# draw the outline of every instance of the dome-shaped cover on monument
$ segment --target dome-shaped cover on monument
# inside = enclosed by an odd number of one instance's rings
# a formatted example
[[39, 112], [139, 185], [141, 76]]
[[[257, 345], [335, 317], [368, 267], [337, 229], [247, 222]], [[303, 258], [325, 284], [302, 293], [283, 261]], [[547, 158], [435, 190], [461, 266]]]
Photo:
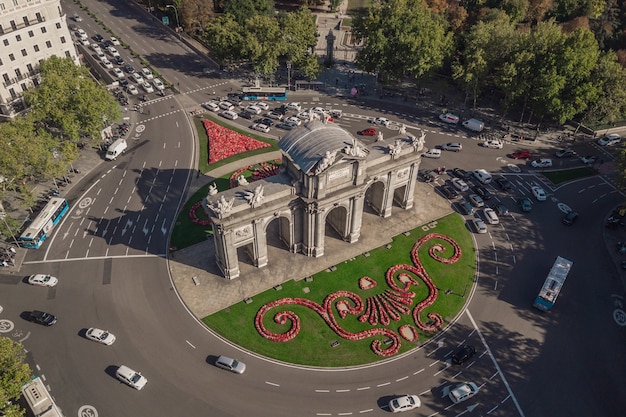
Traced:
[[[324, 123], [320, 121], [311, 121], [303, 126], [291, 131], [280, 139], [279, 144], [280, 149], [306, 174], [309, 174], [322, 158], [329, 152], [340, 151], [348, 146], [351, 146], [356, 139], [342, 128], [332, 123]], [[358, 142], [360, 146], [365, 147], [364, 145]]]

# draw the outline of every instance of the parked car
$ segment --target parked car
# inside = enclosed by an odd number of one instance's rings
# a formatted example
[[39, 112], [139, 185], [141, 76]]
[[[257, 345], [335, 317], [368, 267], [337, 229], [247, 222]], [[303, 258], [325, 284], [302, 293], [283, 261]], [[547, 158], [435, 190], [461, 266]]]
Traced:
[[260, 118], [262, 119], [258, 119], [257, 123], [260, 123], [265, 125], [269, 127], [271, 127], [274, 125], [274, 121], [272, 119], [266, 118]]
[[160, 91], [162, 91], [165, 89], [165, 85], [164, 84], [160, 79], [156, 78], [153, 79], [153, 84], [156, 89]]
[[291, 116], [284, 120], [287, 123], [295, 124], [296, 126], [300, 126], [302, 122], [302, 120], [294, 116]]
[[128, 88], [128, 92], [132, 95], [137, 95], [139, 92], [135, 85], [133, 84], [129, 84]]
[[287, 122], [283, 122], [276, 125], [277, 128], [285, 130], [291, 130], [298, 126], [297, 125], [292, 123]]
[[442, 151], [443, 150], [456, 152], [460, 152], [462, 150], [462, 146], [460, 143], [450, 142], [452, 143], [447, 143], [441, 146]]
[[121, 43], [117, 38], [113, 37], [112, 38], [111, 36], [110, 41], [113, 45], [120, 46], [121, 44]]
[[592, 155], [588, 155], [586, 156], [580, 157], [580, 161], [585, 164], [590, 165], [595, 163], [597, 159], [597, 157]]
[[119, 78], [125, 78], [125, 75], [123, 71], [118, 68], [113, 68], [113, 72], [116, 77]]
[[434, 181], [438, 179], [439, 178], [439, 174], [432, 170], [428, 170], [430, 171], [423, 172], [422, 174], [424, 181], [425, 182], [429, 183]]
[[213, 112], [217, 112], [220, 110], [219, 107], [218, 103], [212, 101], [203, 103], [202, 104], [201, 106], [206, 109]]
[[453, 178], [451, 181], [452, 184], [457, 190], [462, 192], [470, 190], [469, 189], [469, 187], [466, 182], [459, 178]]
[[537, 186], [534, 186], [530, 188], [537, 201], [546, 201], [547, 197], [546, 193], [545, 192], [541, 187]]
[[243, 362], [222, 355], [218, 357], [215, 363], [216, 366], [238, 374], [242, 374], [246, 371], [246, 366]]
[[441, 187], [441, 191], [444, 196], [450, 200], [458, 198], [459, 196], [458, 192], [452, 187], [447, 185], [445, 185]]
[[124, 69], [130, 74], [134, 73], [136, 71], [130, 63], [128, 63], [124, 65]]
[[116, 338], [113, 334], [105, 330], [100, 329], [96, 328], [89, 328], [86, 333], [86, 337], [91, 340], [99, 343], [107, 345], [111, 345], [115, 342]]
[[91, 38], [93, 39], [97, 42], [101, 43], [104, 39], [101, 34], [96, 34]]
[[558, 158], [567, 158], [571, 157], [575, 155], [575, 153], [572, 149], [568, 148], [564, 149], [563, 149], [556, 152], [555, 155]]
[[579, 216], [577, 212], [571, 211], [570, 210], [562, 219], [562, 223], [566, 225], [573, 225]]
[[465, 180], [465, 179], [469, 179], [473, 174], [469, 173], [466, 171], [460, 168], [455, 168], [451, 170], [452, 175], [458, 178]]
[[472, 346], [468, 344], [464, 344], [455, 350], [452, 355], [452, 359], [453, 363], [458, 364], [462, 364], [472, 358], [476, 353], [476, 349]]
[[234, 111], [230, 110], [225, 110], [220, 113], [220, 116], [230, 120], [234, 120], [238, 118], [238, 114]]
[[372, 127], [358, 131], [357, 133], [358, 135], [367, 136], [376, 136], [378, 133], [375, 128], [370, 128]]
[[271, 119], [280, 121], [283, 117], [283, 114], [280, 113], [275, 111], [273, 111], [268, 113], [267, 112], [266, 116]]
[[475, 193], [479, 196], [484, 200], [488, 200], [492, 198], [492, 193], [486, 188], [482, 186], [478, 186], [474, 188]]
[[90, 46], [90, 42], [88, 38], [82, 38], [78, 41], [84, 46]]
[[483, 143], [483, 147], [493, 149], [501, 149], [503, 148], [503, 144], [501, 141], [497, 140], [488, 140], [484, 142]]
[[508, 208], [503, 204], [499, 203], [495, 205], [494, 204], [493, 208], [496, 212], [500, 216], [508, 214], [509, 212]]
[[531, 211], [532, 209], [532, 202], [529, 197], [524, 197], [519, 200], [520, 207], [523, 212], [527, 213]]
[[373, 118], [369, 119], [369, 123], [372, 123], [378, 125], [387, 126], [391, 123], [390, 122], [387, 118], [380, 117], [376, 117], [378, 118]]
[[244, 118], [250, 120], [254, 117], [254, 115], [250, 113], [245, 110], [243, 110], [238, 113], [239, 117]]
[[440, 114], [439, 117], [440, 120], [445, 123], [457, 125], [459, 121], [459, 117], [453, 114], [449, 113], [444, 113], [446, 114]]
[[610, 134], [599, 139], [597, 143], [601, 146], [611, 146], [616, 144], [620, 142], [621, 140], [621, 136], [617, 134]]
[[509, 180], [504, 177], [498, 177], [494, 180], [503, 191], [507, 192], [511, 190], [512, 190], [512, 185]]
[[36, 274], [29, 276], [28, 281], [29, 284], [37, 286], [53, 287], [56, 286], [58, 282], [57, 278], [47, 274]]
[[465, 215], [470, 215], [474, 213], [474, 208], [471, 204], [466, 201], [463, 201], [458, 203], [458, 207], [460, 212]]
[[545, 168], [552, 167], [552, 160], [547, 158], [542, 158], [531, 162], [531, 166], [534, 168]]
[[152, 72], [149, 68], [143, 67], [141, 70], [142, 75], [148, 80], [152, 80], [154, 77], [153, 73]]
[[117, 56], [114, 56], [115, 63], [118, 65], [122, 65], [124, 64], [124, 60], [123, 59], [120, 55], [115, 55]]
[[257, 107], [261, 108], [261, 109], [266, 111], [269, 110], [269, 105], [267, 103], [260, 101], [258, 102], [252, 103]]
[[262, 110], [260, 107], [252, 105], [250, 105], [245, 108], [245, 110], [248, 112], [255, 115], [259, 115], [262, 111]]
[[479, 195], [475, 194], [470, 194], [468, 197], [469, 200], [471, 204], [475, 207], [479, 208], [484, 207], [484, 201]]
[[485, 221], [491, 225], [494, 225], [499, 224], [499, 219], [495, 211], [491, 208], [485, 208], [483, 211], [483, 215], [485, 219]]
[[422, 154], [422, 157], [431, 158], [440, 158], [441, 156], [441, 151], [442, 150], [433, 148], [431, 149], [430, 149], [426, 152]]
[[454, 404], [462, 402], [476, 395], [479, 391], [478, 387], [475, 383], [471, 382], [467, 382], [460, 384], [456, 385], [449, 393], [449, 397]]
[[74, 14], [73, 16], [73, 20], [76, 22], [81, 22], [82, 20], [82, 19], [78, 14]]
[[46, 326], [53, 326], [57, 321], [57, 317], [52, 314], [36, 310], [30, 312], [28, 317], [29, 321]]
[[298, 112], [300, 112], [302, 108], [299, 102], [291, 102], [286, 105], [287, 110]]
[[269, 133], [270, 129], [270, 127], [264, 124], [260, 123], [255, 123], [250, 127], [254, 130], [256, 130], [265, 133]]
[[470, 220], [470, 222], [472, 225], [473, 229], [476, 233], [481, 234], [487, 233], [487, 227], [485, 223], [484, 223], [482, 219], [475, 217]]
[[531, 152], [526, 150], [519, 150], [510, 155], [513, 159], [530, 159], [532, 156]]
[[154, 90], [151, 84], [147, 82], [144, 82], [141, 84], [143, 89], [144, 89], [146, 93], [153, 93], [154, 91]]
[[389, 403], [389, 408], [392, 413], [395, 413], [407, 411], [415, 409], [421, 406], [421, 401], [417, 395], [405, 395], [392, 399]]
[[137, 72], [133, 72], [131, 76], [132, 79], [138, 84], [140, 84], [144, 82], [143, 76]]

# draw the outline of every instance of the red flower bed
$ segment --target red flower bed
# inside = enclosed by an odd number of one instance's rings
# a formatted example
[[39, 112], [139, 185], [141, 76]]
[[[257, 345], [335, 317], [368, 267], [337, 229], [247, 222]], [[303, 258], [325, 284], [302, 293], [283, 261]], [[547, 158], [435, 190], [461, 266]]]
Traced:
[[209, 164], [213, 163], [244, 152], [263, 148], [270, 147], [269, 143], [262, 142], [226, 128], [209, 120], [203, 119], [202, 122], [208, 137], [209, 160]]
[[198, 218], [197, 214], [197, 210], [201, 208], [202, 204], [201, 200], [200, 202], [195, 203], [191, 208], [189, 212], [189, 216], [192, 222], [196, 224], [204, 226], [208, 226], [211, 225], [211, 220]]

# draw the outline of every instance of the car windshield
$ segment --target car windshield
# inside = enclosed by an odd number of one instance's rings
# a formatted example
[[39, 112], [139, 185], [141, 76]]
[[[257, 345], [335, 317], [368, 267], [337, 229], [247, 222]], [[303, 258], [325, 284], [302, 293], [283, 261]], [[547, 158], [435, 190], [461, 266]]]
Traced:
[[101, 340], [105, 340], [109, 335], [109, 333], [105, 331], [105, 332], [102, 333], [100, 337]]
[[135, 373], [132, 377], [131, 380], [133, 383], [138, 383], [141, 379], [141, 375], [139, 373]]

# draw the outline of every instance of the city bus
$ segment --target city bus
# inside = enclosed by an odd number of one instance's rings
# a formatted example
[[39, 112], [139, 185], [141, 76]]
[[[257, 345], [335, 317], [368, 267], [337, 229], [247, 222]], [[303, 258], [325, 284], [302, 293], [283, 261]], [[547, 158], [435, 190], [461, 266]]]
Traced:
[[23, 385], [21, 391], [32, 412], [35, 417], [64, 417], [61, 411], [57, 406], [42, 380], [37, 376], [30, 381]]
[[65, 198], [57, 197], [51, 198], [43, 209], [28, 226], [20, 236], [18, 241], [22, 247], [38, 249], [46, 239], [52, 230], [69, 210], [69, 206]]
[[257, 101], [261, 100], [274, 101], [282, 101], [286, 100], [287, 95], [286, 88], [282, 87], [260, 87], [255, 86], [251, 87], [243, 87], [242, 92], [242, 96], [243, 100]]
[[555, 261], [539, 293], [534, 302], [533, 306], [542, 311], [549, 311], [554, 305], [564, 283], [574, 262], [558, 256]]

